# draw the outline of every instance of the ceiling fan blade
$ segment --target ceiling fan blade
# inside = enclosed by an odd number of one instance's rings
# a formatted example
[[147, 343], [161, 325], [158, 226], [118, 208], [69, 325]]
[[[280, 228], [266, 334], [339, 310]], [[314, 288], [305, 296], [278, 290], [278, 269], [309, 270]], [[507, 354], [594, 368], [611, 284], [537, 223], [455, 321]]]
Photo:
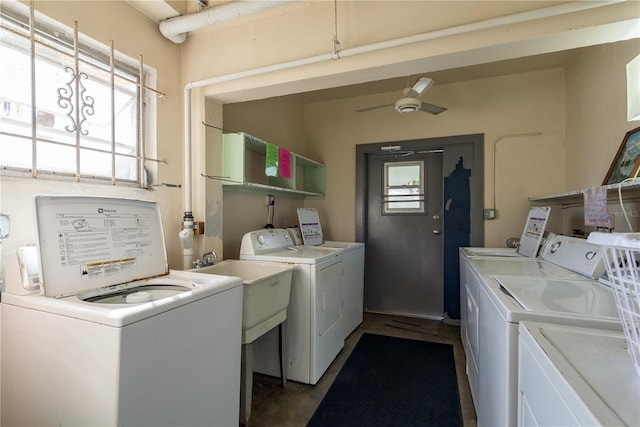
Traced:
[[426, 112], [434, 115], [439, 114], [447, 110], [447, 108], [427, 103], [423, 102], [422, 103], [420, 109], [420, 111]]
[[416, 82], [409, 91], [407, 95], [409, 97], [416, 98], [422, 95], [428, 89], [435, 84], [435, 80], [431, 78], [427, 77], [420, 77]]
[[368, 107], [356, 110], [356, 111], [360, 113], [362, 112], [366, 112], [378, 109], [389, 107], [391, 107], [395, 105], [394, 103], [390, 103], [390, 104], [379, 105], [370, 107]]

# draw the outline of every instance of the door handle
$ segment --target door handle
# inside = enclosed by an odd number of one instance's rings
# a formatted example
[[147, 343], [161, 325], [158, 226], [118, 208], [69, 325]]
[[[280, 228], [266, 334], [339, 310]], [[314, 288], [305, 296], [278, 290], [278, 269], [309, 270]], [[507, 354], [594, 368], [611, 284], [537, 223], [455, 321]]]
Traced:
[[441, 231], [436, 229], [434, 229], [433, 232], [433, 234], [437, 235], [441, 234]]

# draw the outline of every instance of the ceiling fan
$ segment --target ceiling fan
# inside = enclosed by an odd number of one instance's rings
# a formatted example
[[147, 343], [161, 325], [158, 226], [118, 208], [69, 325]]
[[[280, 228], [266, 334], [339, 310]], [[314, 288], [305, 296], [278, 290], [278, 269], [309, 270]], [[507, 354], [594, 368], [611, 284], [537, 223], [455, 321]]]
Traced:
[[447, 108], [423, 102], [418, 98], [432, 86], [435, 84], [435, 80], [428, 77], [420, 77], [412, 87], [404, 89], [403, 96], [394, 103], [379, 105], [355, 110], [358, 112], [366, 112], [377, 109], [389, 107], [393, 106], [396, 111], [403, 113], [421, 111], [436, 115], [441, 113], [447, 110]]

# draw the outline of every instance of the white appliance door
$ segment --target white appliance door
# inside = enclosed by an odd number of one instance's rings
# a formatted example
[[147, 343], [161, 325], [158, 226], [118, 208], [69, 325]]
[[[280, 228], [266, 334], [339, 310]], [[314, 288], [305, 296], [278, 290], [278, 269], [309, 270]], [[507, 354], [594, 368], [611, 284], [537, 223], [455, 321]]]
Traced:
[[321, 268], [318, 274], [316, 286], [316, 306], [318, 335], [321, 336], [342, 316], [342, 262], [339, 261], [326, 267]]

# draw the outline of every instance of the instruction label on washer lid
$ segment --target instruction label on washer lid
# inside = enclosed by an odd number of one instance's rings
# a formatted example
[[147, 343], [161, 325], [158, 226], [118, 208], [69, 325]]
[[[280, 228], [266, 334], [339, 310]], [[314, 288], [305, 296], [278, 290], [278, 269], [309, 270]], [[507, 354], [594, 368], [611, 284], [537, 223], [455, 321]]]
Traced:
[[302, 236], [304, 245], [313, 246], [323, 244], [323, 236], [318, 213], [316, 209], [312, 208], [298, 208], [297, 210], [299, 221], [300, 229]]
[[530, 209], [517, 252], [528, 257], [536, 257], [539, 249], [550, 211], [551, 207], [534, 207]]
[[160, 275], [168, 273], [165, 247], [158, 206], [152, 202], [125, 199], [93, 197], [44, 197], [36, 198], [36, 208], [41, 256], [44, 294], [48, 296], [60, 296]]

